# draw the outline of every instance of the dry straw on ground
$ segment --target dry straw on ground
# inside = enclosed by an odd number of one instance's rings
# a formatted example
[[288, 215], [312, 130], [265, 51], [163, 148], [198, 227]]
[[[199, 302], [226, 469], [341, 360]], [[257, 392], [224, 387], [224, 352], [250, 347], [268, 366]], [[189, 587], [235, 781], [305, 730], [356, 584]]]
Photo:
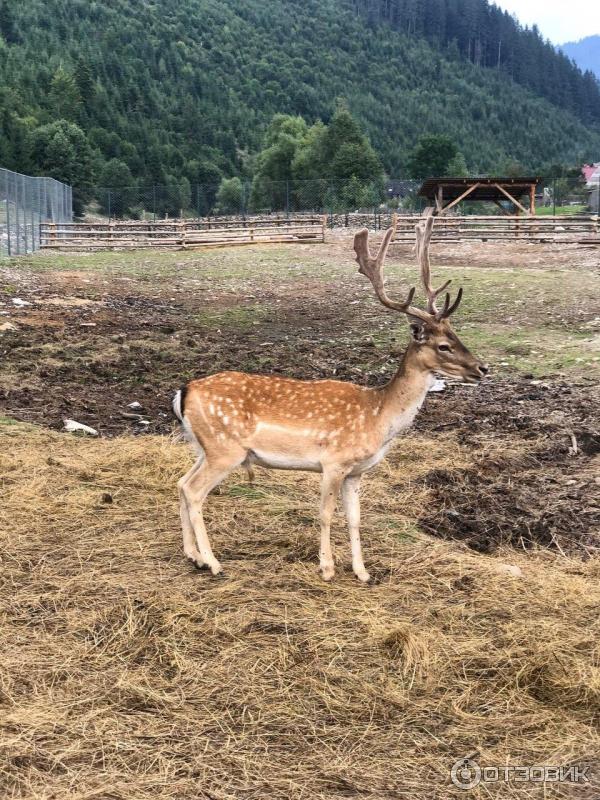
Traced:
[[[442, 447], [416, 434], [405, 440], [403, 452], [368, 479], [363, 528], [366, 561], [377, 583], [364, 587], [353, 579], [341, 517], [335, 534], [339, 568], [335, 581], [327, 586], [317, 577], [316, 477], [261, 472], [256, 486], [248, 488], [241, 475], [233, 476], [220, 495], [209, 498], [207, 518], [216, 550], [228, 573], [223, 581], [192, 570], [181, 555], [175, 482], [190, 461], [186, 447], [159, 436], [90, 441], [21, 425], [0, 425], [1, 536], [0, 797], [43, 800], [157, 800], [161, 798], [261, 799], [404, 798], [431, 800], [454, 798], [599, 797], [600, 735], [599, 564], [595, 558], [582, 561], [542, 552], [528, 554], [505, 551], [489, 557], [418, 534], [414, 519], [429, 496], [408, 477], [445, 467]], [[449, 767], [460, 757], [474, 754], [482, 765], [525, 764], [590, 765], [592, 782], [585, 787], [487, 784], [466, 795], [450, 784]], [[509, 561], [522, 569], [523, 578], [509, 577], [501, 566]]]

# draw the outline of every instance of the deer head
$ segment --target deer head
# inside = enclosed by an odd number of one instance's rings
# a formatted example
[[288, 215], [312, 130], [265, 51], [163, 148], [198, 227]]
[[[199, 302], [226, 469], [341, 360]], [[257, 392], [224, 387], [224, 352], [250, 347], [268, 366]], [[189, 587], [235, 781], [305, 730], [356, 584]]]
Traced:
[[381, 303], [388, 308], [404, 313], [408, 318], [412, 340], [410, 347], [422, 369], [452, 378], [458, 378], [466, 382], [477, 383], [488, 373], [488, 367], [480, 361], [465, 347], [451, 327], [449, 317], [456, 311], [462, 299], [462, 287], [454, 300], [446, 292], [441, 309], [435, 301], [448, 287], [451, 281], [446, 281], [439, 289], [433, 289], [431, 282], [431, 272], [429, 250], [434, 221], [433, 215], [425, 220], [416, 225], [416, 252], [420, 267], [421, 280], [427, 297], [427, 311], [420, 309], [412, 305], [416, 289], [411, 288], [404, 302], [390, 300], [384, 287], [383, 264], [395, 232], [395, 225], [387, 230], [376, 257], [372, 257], [368, 245], [368, 230], [364, 229], [355, 234], [354, 247], [360, 273], [369, 278]]

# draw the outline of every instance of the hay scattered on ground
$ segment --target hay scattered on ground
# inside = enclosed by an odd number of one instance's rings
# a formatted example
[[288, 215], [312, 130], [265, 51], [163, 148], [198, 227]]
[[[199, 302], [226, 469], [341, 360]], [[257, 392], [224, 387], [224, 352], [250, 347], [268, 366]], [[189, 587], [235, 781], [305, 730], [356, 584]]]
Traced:
[[[339, 571], [333, 584], [324, 584], [317, 574], [317, 479], [311, 475], [261, 472], [254, 487], [237, 474], [208, 502], [207, 519], [215, 550], [226, 568], [227, 579], [216, 580], [189, 567], [181, 553], [175, 484], [191, 458], [185, 446], [163, 437], [88, 440], [19, 425], [1, 424], [0, 429], [1, 532], [0, 797], [43, 800], [157, 800], [161, 798], [261, 799], [268, 798], [402, 798], [440, 800], [467, 796], [450, 785], [449, 768], [458, 758], [475, 754], [481, 765], [589, 765], [592, 783], [582, 788], [490, 783], [468, 794], [474, 798], [558, 797], [597, 798], [600, 791], [600, 736], [599, 561], [570, 559], [544, 551], [526, 554], [504, 549], [489, 557], [418, 533], [414, 520], [431, 499], [422, 476], [470, 460], [464, 452], [417, 433], [404, 441], [403, 448], [368, 479], [364, 497], [363, 536], [366, 562], [377, 583], [363, 587], [352, 576], [342, 517], [337, 518], [335, 537]], [[507, 563], [519, 566], [524, 577], [511, 578], [502, 567]]]

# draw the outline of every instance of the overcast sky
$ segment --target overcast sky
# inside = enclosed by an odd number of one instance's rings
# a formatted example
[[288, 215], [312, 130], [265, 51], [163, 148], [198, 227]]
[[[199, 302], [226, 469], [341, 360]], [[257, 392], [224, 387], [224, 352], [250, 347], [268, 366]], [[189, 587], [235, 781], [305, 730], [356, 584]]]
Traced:
[[600, 34], [600, 0], [492, 0], [500, 7], [516, 15], [520, 22], [529, 26], [537, 24], [543, 36], [549, 39], [556, 44], [562, 44], [569, 41], [575, 41], [589, 35]]

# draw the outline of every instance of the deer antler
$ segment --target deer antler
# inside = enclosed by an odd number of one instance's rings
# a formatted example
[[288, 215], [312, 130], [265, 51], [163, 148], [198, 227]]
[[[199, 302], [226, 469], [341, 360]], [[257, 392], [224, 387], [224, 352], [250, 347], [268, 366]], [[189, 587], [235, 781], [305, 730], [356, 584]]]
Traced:
[[429, 319], [429, 315], [419, 309], [412, 307], [411, 303], [415, 293], [415, 287], [411, 288], [406, 299], [403, 303], [391, 300], [385, 291], [383, 273], [383, 263], [396, 229], [395, 225], [386, 231], [376, 257], [372, 258], [368, 244], [368, 229], [363, 229], [354, 236], [354, 249], [356, 253], [356, 260], [359, 265], [359, 272], [364, 275], [370, 280], [381, 303], [389, 308], [418, 317], [425, 320]]
[[447, 292], [441, 311], [436, 307], [435, 300], [450, 284], [450, 279], [437, 290], [432, 289], [429, 250], [434, 221], [433, 215], [428, 215], [427, 220], [416, 225], [416, 249], [421, 268], [421, 277], [428, 299], [428, 308], [426, 312], [411, 305], [415, 292], [415, 287], [411, 288], [405, 302], [398, 302], [390, 299], [384, 288], [383, 265], [390, 244], [396, 229], [395, 224], [387, 230], [375, 258], [371, 256], [368, 244], [368, 229], [363, 229], [354, 236], [354, 248], [359, 266], [359, 272], [369, 278], [380, 301], [387, 307], [427, 321], [434, 319], [439, 321], [450, 316], [458, 307], [462, 298], [462, 288], [460, 288], [454, 303], [450, 304], [450, 296]]
[[448, 317], [458, 308], [462, 298], [462, 287], [458, 292], [455, 301], [450, 306], [450, 294], [446, 293], [443, 308], [439, 310], [436, 305], [436, 298], [450, 285], [451, 280], [446, 281], [440, 288], [434, 290], [431, 284], [431, 271], [429, 253], [429, 249], [434, 223], [434, 218], [431, 212], [425, 221], [417, 224], [415, 228], [416, 236], [416, 249], [421, 271], [421, 277], [428, 301], [427, 311], [438, 321]]

